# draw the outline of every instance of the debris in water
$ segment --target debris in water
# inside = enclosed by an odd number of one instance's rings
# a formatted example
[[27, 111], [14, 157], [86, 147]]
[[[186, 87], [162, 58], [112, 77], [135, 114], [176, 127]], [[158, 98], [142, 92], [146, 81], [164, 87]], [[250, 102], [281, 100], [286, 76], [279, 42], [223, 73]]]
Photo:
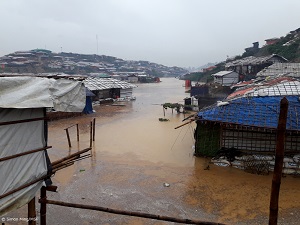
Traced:
[[163, 118], [159, 118], [159, 121], [164, 122], [165, 121], [169, 121], [169, 119]]
[[164, 183], [165, 188], [166, 187], [169, 187], [171, 185], [168, 183]]

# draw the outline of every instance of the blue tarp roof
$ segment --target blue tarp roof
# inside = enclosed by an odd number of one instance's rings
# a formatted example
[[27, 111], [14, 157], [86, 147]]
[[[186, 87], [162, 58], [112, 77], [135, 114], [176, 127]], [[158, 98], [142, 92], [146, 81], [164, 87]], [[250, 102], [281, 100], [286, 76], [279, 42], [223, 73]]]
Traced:
[[[227, 105], [218, 106], [214, 105], [214, 106], [204, 109], [197, 113], [200, 120], [228, 123], [238, 124], [248, 126], [254, 126], [268, 128], [277, 128], [278, 121], [280, 109], [280, 102], [283, 96], [279, 96], [275, 97], [259, 97], [241, 98], [230, 101]], [[300, 105], [299, 96], [287, 96], [289, 103], [287, 122], [287, 130], [300, 130]]]

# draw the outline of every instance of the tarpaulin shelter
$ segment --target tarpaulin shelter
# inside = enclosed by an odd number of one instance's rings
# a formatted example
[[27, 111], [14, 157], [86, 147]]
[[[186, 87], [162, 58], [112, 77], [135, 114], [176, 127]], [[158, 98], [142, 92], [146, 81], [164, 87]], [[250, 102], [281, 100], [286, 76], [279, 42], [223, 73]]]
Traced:
[[280, 102], [284, 95], [289, 103], [287, 122], [286, 128], [287, 132], [285, 151], [291, 154], [299, 154], [300, 138], [298, 134], [300, 131], [300, 82], [296, 80], [286, 79], [283, 76], [275, 79], [269, 80], [263, 82], [250, 84], [242, 89], [234, 92], [230, 95], [232, 99], [227, 98], [226, 101], [220, 102], [203, 109], [198, 112], [197, 131], [195, 134], [196, 144], [196, 154], [201, 154], [213, 156], [220, 148], [234, 148], [248, 152], [269, 153], [271, 154], [274, 150], [276, 138], [276, 132], [273, 131], [277, 128], [280, 106]]
[[34, 77], [1, 77], [0, 80], [0, 175], [0, 216], [5, 214], [28, 203], [36, 194], [41, 187], [46, 185], [45, 182], [51, 182], [48, 176], [51, 172], [51, 166], [47, 151], [47, 131], [46, 108], [52, 108], [57, 111], [70, 112], [82, 112], [85, 105], [86, 95], [84, 85], [79, 81], [64, 79], [54, 79]]

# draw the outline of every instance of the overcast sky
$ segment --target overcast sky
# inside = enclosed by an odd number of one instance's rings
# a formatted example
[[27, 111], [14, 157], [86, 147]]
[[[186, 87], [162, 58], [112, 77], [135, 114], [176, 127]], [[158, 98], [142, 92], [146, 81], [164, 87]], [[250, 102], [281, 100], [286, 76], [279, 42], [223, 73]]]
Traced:
[[197, 67], [210, 62], [224, 61], [227, 56], [233, 56], [242, 54], [245, 48], [252, 46], [252, 42], [259, 41], [260, 46], [264, 45], [265, 39], [283, 36], [289, 32], [300, 27], [300, 0], [174, 0], [39, 0], [0, 0], [0, 56], [21, 50], [29, 50], [37, 48], [45, 48], [55, 52], [69, 52], [89, 54], [109, 55], [128, 60], [145, 60], [169, 66], [187, 67], [192, 66]]

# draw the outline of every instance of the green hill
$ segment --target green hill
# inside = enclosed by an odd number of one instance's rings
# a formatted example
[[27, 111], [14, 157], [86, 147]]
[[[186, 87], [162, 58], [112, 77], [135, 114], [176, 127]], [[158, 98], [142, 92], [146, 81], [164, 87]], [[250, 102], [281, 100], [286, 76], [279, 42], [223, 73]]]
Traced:
[[[237, 56], [232, 60], [244, 58], [250, 56], [266, 56], [270, 55], [275, 54], [279, 55], [285, 58], [290, 62], [300, 62], [300, 28], [292, 31], [285, 36], [278, 38], [274, 44], [266, 45], [260, 48], [246, 48], [246, 51], [241, 55]], [[194, 81], [206, 82], [210, 82], [214, 79], [210, 75], [220, 71], [225, 70], [225, 61], [215, 65], [215, 69], [205, 72], [197, 72], [191, 73], [184, 75], [182, 79], [188, 79]]]

